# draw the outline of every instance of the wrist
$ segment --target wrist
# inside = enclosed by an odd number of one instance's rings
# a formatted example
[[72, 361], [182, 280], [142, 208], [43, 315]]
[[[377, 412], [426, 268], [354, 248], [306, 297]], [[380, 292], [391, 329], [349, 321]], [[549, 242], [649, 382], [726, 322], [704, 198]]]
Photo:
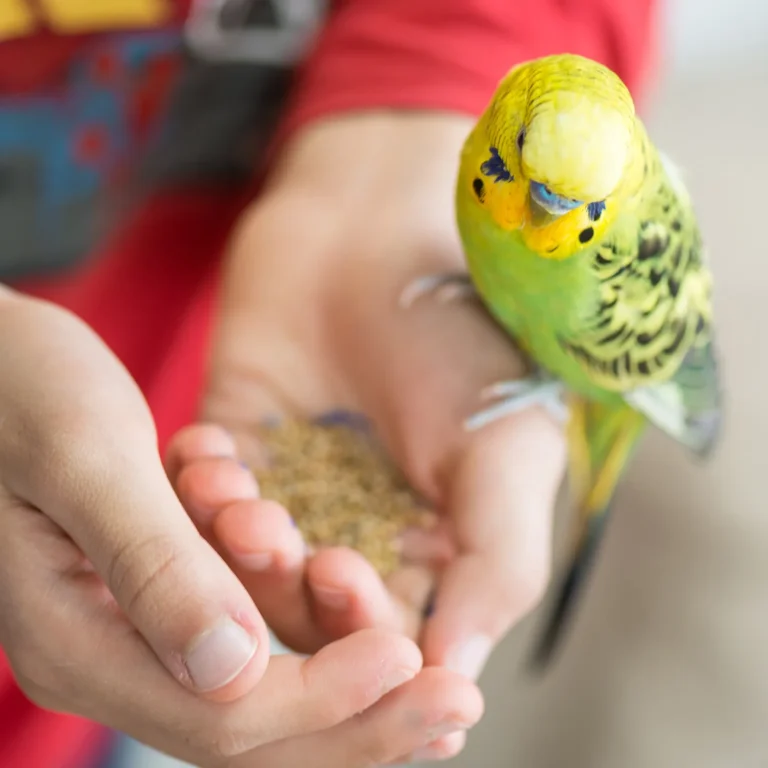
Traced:
[[[455, 223], [454, 188], [462, 145], [474, 122], [471, 118], [453, 113], [388, 111], [348, 113], [316, 121], [295, 134], [276, 159], [263, 193], [242, 216], [233, 251], [250, 264], [251, 277], [243, 285], [289, 272], [295, 296], [304, 293], [338, 296], [343, 287], [367, 293], [370, 282], [378, 284], [387, 294], [419, 272], [461, 268], [461, 255]], [[243, 287], [242, 302], [249, 305], [250, 293]]]
[[[292, 240], [301, 241], [305, 248], [290, 249], [296, 278], [314, 280], [319, 273], [339, 278], [332, 270], [363, 260], [370, 261], [383, 257], [389, 262], [402, 258], [411, 263], [414, 251], [457, 250], [454, 207], [454, 187], [462, 145], [473, 124], [473, 119], [453, 113], [388, 111], [383, 110], [344, 114], [319, 120], [296, 133], [276, 159], [262, 194], [243, 215], [238, 240], [246, 243], [256, 237], [263, 240], [264, 229], [280, 230], [283, 238], [290, 230]], [[273, 255], [284, 260], [285, 253]]]
[[352, 206], [359, 205], [371, 197], [393, 192], [392, 200], [412, 201], [432, 186], [445, 187], [447, 178], [452, 191], [452, 180], [457, 168], [462, 144], [473, 124], [473, 119], [456, 113], [428, 111], [399, 111], [382, 109], [351, 112], [322, 118], [307, 125], [293, 135], [276, 158], [267, 186], [267, 192], [293, 190], [312, 190], [318, 197], [318, 204], [342, 202]]

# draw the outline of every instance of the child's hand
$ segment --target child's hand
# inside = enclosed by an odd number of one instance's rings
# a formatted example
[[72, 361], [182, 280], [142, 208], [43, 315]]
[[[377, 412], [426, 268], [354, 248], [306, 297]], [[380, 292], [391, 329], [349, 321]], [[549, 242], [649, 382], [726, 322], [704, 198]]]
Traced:
[[[446, 665], [476, 678], [495, 642], [538, 602], [547, 584], [553, 504], [563, 471], [565, 448], [561, 432], [542, 411], [528, 411], [468, 435], [461, 421], [479, 407], [479, 393], [486, 384], [520, 375], [522, 366], [508, 342], [473, 305], [457, 303], [447, 306], [426, 298], [407, 311], [397, 304], [401, 291], [415, 276], [463, 268], [453, 215], [453, 189], [460, 148], [471, 122], [456, 116], [381, 113], [323, 121], [296, 136], [283, 155], [264, 196], [244, 215], [227, 263], [204, 417], [226, 425], [235, 435], [244, 458], [252, 462], [259, 454], [255, 427], [262, 418], [289, 412], [312, 416], [340, 407], [368, 414], [413, 483], [444, 515], [458, 553], [440, 579], [433, 615], [425, 622], [422, 646], [427, 664]], [[424, 595], [424, 573], [399, 574], [389, 594], [369, 564], [349, 551], [330, 550], [305, 562], [298, 537], [288, 521], [245, 514], [217, 520], [218, 541], [271, 625], [290, 646], [310, 650], [357, 627], [378, 626], [418, 633], [420, 617], [412, 608]]]
[[[369, 765], [398, 759], [431, 743], [438, 754], [457, 750], [464, 730], [478, 719], [483, 704], [474, 685], [444, 670], [423, 670], [420, 652], [410, 640], [377, 630], [358, 633], [330, 645], [308, 660], [289, 655], [269, 659], [269, 643], [264, 621], [240, 581], [195, 530], [158, 457], [153, 421], [135, 384], [102, 343], [74, 317], [45, 303], [24, 299], [0, 288], [0, 602], [0, 642], [25, 693], [43, 707], [77, 713], [121, 730], [146, 743], [201, 766], [284, 768]], [[183, 488], [186, 467], [215, 456], [232, 500], [259, 508], [254, 481], [235, 464], [233, 443], [222, 433], [201, 428], [187, 432], [167, 469], [186, 505], [202, 507], [217, 482]]]

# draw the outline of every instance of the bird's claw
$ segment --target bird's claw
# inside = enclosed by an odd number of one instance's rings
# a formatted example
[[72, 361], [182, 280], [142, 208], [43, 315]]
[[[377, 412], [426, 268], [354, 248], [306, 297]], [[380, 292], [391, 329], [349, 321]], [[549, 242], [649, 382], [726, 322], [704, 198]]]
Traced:
[[[563, 398], [565, 388], [562, 382], [537, 369], [532, 376], [524, 379], [497, 382], [483, 389], [481, 393], [481, 401], [496, 400], [494, 404], [474, 414], [465, 420], [465, 429], [472, 431], [478, 429], [500, 418], [536, 405], [544, 407], [558, 423], [564, 424], [569, 419], [569, 410]], [[475, 298], [477, 293], [469, 275], [465, 273], [442, 273], [422, 276], [411, 281], [400, 294], [400, 307], [408, 308], [424, 295], [433, 294], [439, 302], [444, 303], [462, 298]]]
[[470, 277], [465, 273], [447, 273], [441, 274], [426, 275], [415, 279], [408, 284], [401, 293], [399, 302], [401, 307], [408, 308], [424, 295], [432, 294], [441, 303], [447, 303], [460, 299], [475, 297], [476, 293]]
[[560, 424], [564, 424], [569, 419], [569, 411], [563, 397], [565, 390], [563, 383], [556, 379], [538, 377], [498, 382], [484, 389], [481, 393], [481, 400], [498, 400], [494, 404], [474, 414], [465, 420], [465, 428], [471, 432], [508, 415], [519, 412], [531, 406], [542, 406]]

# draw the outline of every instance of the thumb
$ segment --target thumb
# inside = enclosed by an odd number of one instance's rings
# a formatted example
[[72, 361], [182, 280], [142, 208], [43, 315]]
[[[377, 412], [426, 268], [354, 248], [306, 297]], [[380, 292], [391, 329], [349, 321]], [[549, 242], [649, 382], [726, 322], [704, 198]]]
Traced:
[[85, 464], [77, 468], [82, 482], [59, 490], [58, 500], [50, 502], [51, 516], [72, 536], [104, 581], [122, 611], [173, 676], [187, 688], [227, 701], [249, 691], [265, 671], [269, 655], [269, 638], [265, 624], [245, 588], [211, 546], [198, 534], [162, 472], [159, 456], [148, 448], [141, 457], [111, 454], [114, 469], [93, 468]]
[[3, 429], [0, 433], [0, 479], [14, 495], [38, 508], [70, 536], [95, 568], [124, 614], [169, 671], [185, 687], [219, 700], [230, 700], [250, 690], [263, 673], [268, 662], [269, 644], [267, 628], [244, 587], [212, 548], [198, 534], [165, 475], [157, 447], [154, 427], [148, 408], [134, 382], [102, 342], [78, 319], [49, 305], [24, 299], [0, 300], [0, 344], [12, 362], [0, 377], [0, 399], [4, 404]]
[[459, 461], [448, 492], [448, 505], [455, 528], [459, 555], [446, 569], [434, 600], [434, 610], [426, 624], [423, 645], [426, 663], [444, 665], [473, 679], [478, 677], [493, 647], [513, 625], [536, 606], [546, 591], [551, 559], [551, 539], [554, 507], [565, 466], [565, 445], [561, 429], [540, 409], [532, 409], [487, 426], [471, 438]]

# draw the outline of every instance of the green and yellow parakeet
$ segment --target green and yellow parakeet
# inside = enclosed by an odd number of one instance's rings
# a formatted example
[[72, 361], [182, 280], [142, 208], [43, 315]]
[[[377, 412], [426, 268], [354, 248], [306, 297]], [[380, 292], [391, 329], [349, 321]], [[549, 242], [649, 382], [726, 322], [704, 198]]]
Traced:
[[618, 76], [600, 63], [565, 53], [523, 63], [509, 71], [463, 146], [457, 185], [456, 214], [470, 275], [426, 276], [410, 287], [412, 296], [458, 281], [473, 290], [489, 312], [533, 361], [536, 374], [522, 381], [502, 382], [489, 388], [496, 402], [467, 421], [470, 429], [532, 404], [540, 404], [567, 420], [570, 486], [580, 516], [573, 557], [535, 658], [541, 664], [550, 657], [601, 535], [615, 488], [646, 425], [652, 423], [701, 456], [710, 452], [720, 429], [720, 392], [712, 332], [711, 280], [689, 194], [672, 165], [658, 153], [636, 113], [630, 93]]

